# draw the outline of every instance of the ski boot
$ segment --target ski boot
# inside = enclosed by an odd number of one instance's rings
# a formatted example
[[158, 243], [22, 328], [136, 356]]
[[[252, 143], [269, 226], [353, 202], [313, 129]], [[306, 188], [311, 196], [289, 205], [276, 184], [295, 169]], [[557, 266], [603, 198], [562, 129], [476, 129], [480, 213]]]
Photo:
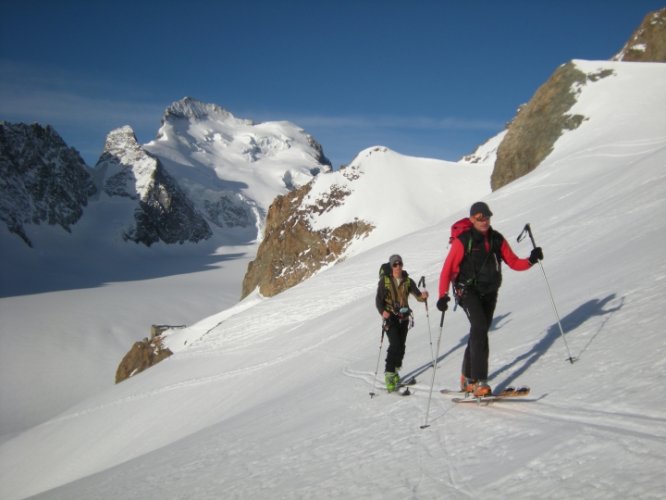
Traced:
[[473, 379], [465, 377], [464, 375], [461, 375], [460, 382], [460, 391], [466, 393], [472, 393], [474, 392], [474, 388], [475, 382]]
[[492, 395], [492, 389], [485, 380], [479, 380], [474, 384], [473, 395], [476, 397], [484, 397]]
[[399, 381], [399, 376], [397, 373], [391, 372], [386, 372], [385, 375], [385, 380], [386, 388], [389, 393], [395, 391], [398, 385]]

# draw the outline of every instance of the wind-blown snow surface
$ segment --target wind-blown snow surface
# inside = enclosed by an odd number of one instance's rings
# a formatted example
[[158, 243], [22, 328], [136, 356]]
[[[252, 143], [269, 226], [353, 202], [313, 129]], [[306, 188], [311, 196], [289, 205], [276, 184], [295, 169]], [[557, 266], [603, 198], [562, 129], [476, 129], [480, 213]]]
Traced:
[[[576, 61], [585, 72], [612, 67], [616, 74], [585, 86], [573, 111], [589, 117], [577, 130], [565, 134], [545, 162], [532, 173], [485, 198], [495, 213], [492, 226], [504, 233], [520, 256], [529, 254], [530, 240], [517, 244], [514, 239], [528, 221], [546, 256], [543, 262], [575, 363], [569, 364], [539, 266], [521, 274], [506, 270], [491, 336], [491, 383], [499, 388], [512, 384], [530, 384], [533, 392], [527, 400], [484, 407], [456, 405], [435, 391], [426, 415], [431, 378], [431, 350], [440, 349], [434, 388], [453, 387], [458, 379], [468, 322], [461, 311], [448, 311], [442, 329], [431, 299], [429, 319], [423, 306], [415, 303], [416, 325], [409, 336], [403, 374], [419, 377], [414, 396], [403, 398], [382, 392], [370, 399], [380, 344], [380, 320], [373, 303], [378, 265], [394, 252], [400, 252], [415, 279], [423, 275], [434, 292], [446, 248], [449, 226], [464, 210], [443, 219], [441, 223], [358, 255], [269, 300], [253, 296], [170, 337], [169, 343], [180, 350], [171, 358], [144, 373], [67, 409], [62, 414], [7, 441], [0, 448], [0, 486], [3, 498], [19, 498], [43, 492], [42, 498], [569, 498], [660, 498], [666, 490], [666, 396], [660, 388], [666, 375], [663, 298], [666, 290], [664, 195], [666, 151], [665, 95], [666, 65]], [[420, 430], [427, 417], [430, 427]]]

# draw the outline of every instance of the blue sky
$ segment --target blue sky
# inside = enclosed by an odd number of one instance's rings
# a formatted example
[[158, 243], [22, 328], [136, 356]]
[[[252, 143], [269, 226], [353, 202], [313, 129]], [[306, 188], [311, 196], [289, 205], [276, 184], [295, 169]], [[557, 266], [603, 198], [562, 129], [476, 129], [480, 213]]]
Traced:
[[95, 165], [109, 130], [129, 123], [142, 144], [155, 138], [163, 112], [170, 103], [185, 96], [220, 105], [239, 117], [257, 121], [290, 120], [316, 137], [335, 166], [350, 162], [361, 149], [380, 144], [407, 155], [456, 160], [502, 130], [518, 109], [560, 65], [572, 59], [608, 59], [618, 52], [647, 13], [664, 7], [665, 2], [647, 0], [486, 0], [380, 0], [274, 0], [100, 1], [0, 0], [0, 120], [52, 124], [70, 146], [77, 148], [90, 166]]

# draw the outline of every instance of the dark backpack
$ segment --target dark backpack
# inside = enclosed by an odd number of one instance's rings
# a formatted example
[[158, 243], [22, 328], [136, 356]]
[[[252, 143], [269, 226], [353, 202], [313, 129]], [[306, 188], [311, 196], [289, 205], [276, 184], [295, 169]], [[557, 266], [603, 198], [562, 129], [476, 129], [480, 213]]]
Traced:
[[[470, 231], [473, 225], [469, 218], [462, 218], [454, 223], [450, 230], [449, 247], [457, 237], [463, 245], [465, 252], [465, 256], [471, 255], [473, 243], [473, 239]], [[498, 289], [501, 284], [501, 266], [502, 258], [500, 253], [500, 249], [503, 237], [493, 230], [490, 239], [490, 251], [489, 256], [494, 253], [498, 267], [499, 280]], [[454, 287], [477, 286], [476, 281], [476, 276], [477, 270], [472, 269], [474, 276], [468, 283], [460, 283], [454, 284]], [[480, 291], [485, 292], [482, 286]], [[483, 262], [482, 267], [486, 264]]]
[[381, 264], [379, 271], [379, 279], [381, 279], [385, 276], [390, 276], [392, 275], [392, 271], [391, 266], [389, 262], [388, 262]]

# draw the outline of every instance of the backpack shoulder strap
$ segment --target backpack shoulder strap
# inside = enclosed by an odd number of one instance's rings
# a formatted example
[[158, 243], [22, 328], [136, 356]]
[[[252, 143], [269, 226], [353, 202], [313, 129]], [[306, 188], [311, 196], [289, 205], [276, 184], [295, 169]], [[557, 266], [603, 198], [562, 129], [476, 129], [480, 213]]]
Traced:
[[390, 289], [392, 292], [392, 297], [394, 305], [393, 306], [394, 308], [399, 298], [395, 284], [395, 283], [390, 274], [386, 274], [385, 276], [384, 274], [384, 281], [385, 287]]
[[466, 256], [470, 254], [471, 254], [472, 244], [473, 244], [471, 231], [465, 231], [457, 236], [457, 237], [461, 242], [462, 243], [465, 250], [465, 254]]

